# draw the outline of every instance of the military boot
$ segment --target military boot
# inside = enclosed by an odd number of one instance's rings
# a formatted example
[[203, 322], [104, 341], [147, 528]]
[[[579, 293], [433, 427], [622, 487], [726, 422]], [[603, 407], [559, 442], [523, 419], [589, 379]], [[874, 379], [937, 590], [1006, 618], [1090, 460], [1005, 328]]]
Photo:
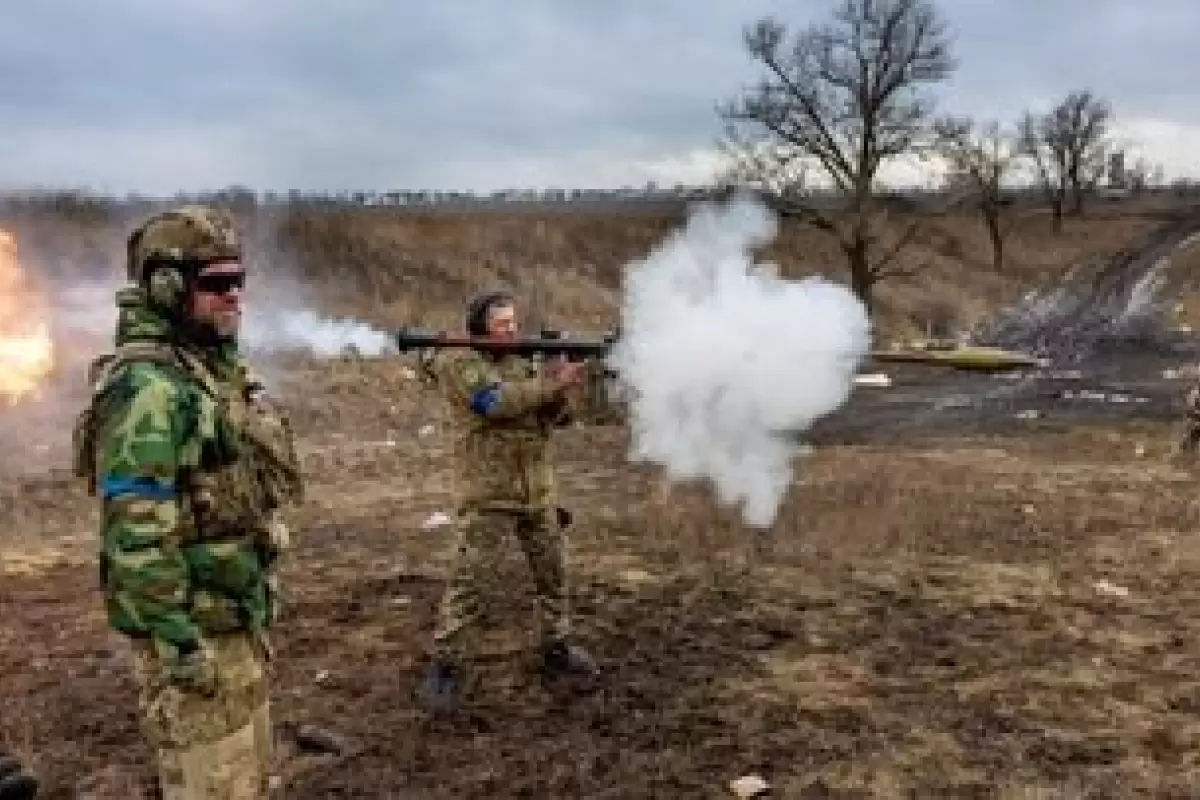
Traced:
[[457, 664], [441, 658], [435, 658], [430, 665], [418, 689], [418, 698], [423, 706], [431, 711], [444, 711], [454, 709], [460, 699], [462, 690], [462, 670]]
[[592, 677], [598, 673], [598, 667], [594, 659], [587, 650], [580, 646], [571, 644], [559, 638], [545, 643], [542, 648], [542, 671], [545, 676], [552, 678], [570, 676]]

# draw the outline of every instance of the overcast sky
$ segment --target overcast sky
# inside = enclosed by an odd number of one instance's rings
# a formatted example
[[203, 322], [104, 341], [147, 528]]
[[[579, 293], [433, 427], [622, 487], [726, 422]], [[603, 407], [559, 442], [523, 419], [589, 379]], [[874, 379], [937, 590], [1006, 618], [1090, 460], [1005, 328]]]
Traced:
[[[712, 109], [757, 74], [740, 41], [742, 25], [765, 13], [797, 25], [827, 18], [834, 0], [146, 0], [34, 0], [8, 3], [0, 30], [0, 186], [82, 186], [100, 191], [166, 193], [238, 185], [284, 190], [492, 189], [523, 186], [606, 187], [705, 180], [719, 123]], [[941, 0], [961, 66], [941, 93], [944, 110], [1013, 119], [1026, 107], [1042, 108], [1071, 89], [1089, 87], [1113, 101], [1120, 136], [1171, 174], [1200, 175], [1200, 58], [1193, 47], [1200, 20], [1199, 0]]]

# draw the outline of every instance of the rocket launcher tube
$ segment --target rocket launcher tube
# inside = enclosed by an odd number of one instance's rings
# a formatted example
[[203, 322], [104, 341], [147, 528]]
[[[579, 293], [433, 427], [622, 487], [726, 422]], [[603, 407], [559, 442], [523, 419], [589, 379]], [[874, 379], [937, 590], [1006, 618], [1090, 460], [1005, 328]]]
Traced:
[[573, 361], [591, 358], [603, 358], [610, 353], [617, 340], [616, 333], [608, 333], [599, 338], [578, 338], [567, 336], [556, 330], [543, 330], [540, 336], [523, 336], [512, 339], [501, 339], [417, 328], [407, 327], [394, 332], [394, 340], [400, 352], [427, 349], [449, 349], [470, 348], [495, 353], [526, 355], [541, 354], [548, 356], [562, 355]]

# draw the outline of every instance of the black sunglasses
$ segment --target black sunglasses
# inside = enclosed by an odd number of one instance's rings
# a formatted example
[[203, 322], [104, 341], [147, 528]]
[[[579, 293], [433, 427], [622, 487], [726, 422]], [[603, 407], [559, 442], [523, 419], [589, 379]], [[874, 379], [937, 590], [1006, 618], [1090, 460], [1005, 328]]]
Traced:
[[195, 290], [213, 294], [224, 294], [236, 288], [241, 289], [245, 287], [246, 275], [244, 271], [237, 272], [201, 274], [197, 276], [194, 281]]

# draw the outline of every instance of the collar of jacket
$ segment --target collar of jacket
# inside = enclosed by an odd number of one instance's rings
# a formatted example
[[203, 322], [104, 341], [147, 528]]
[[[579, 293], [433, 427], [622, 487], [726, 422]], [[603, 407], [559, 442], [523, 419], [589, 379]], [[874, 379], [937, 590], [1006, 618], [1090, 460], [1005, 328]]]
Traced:
[[219, 376], [236, 374], [240, 365], [236, 341], [216, 345], [202, 344], [187, 336], [183, 330], [161, 313], [150, 306], [141, 287], [135, 286], [125, 286], [117, 292], [118, 319], [116, 329], [115, 344], [119, 347], [130, 342], [158, 342], [183, 348], [198, 356]]

